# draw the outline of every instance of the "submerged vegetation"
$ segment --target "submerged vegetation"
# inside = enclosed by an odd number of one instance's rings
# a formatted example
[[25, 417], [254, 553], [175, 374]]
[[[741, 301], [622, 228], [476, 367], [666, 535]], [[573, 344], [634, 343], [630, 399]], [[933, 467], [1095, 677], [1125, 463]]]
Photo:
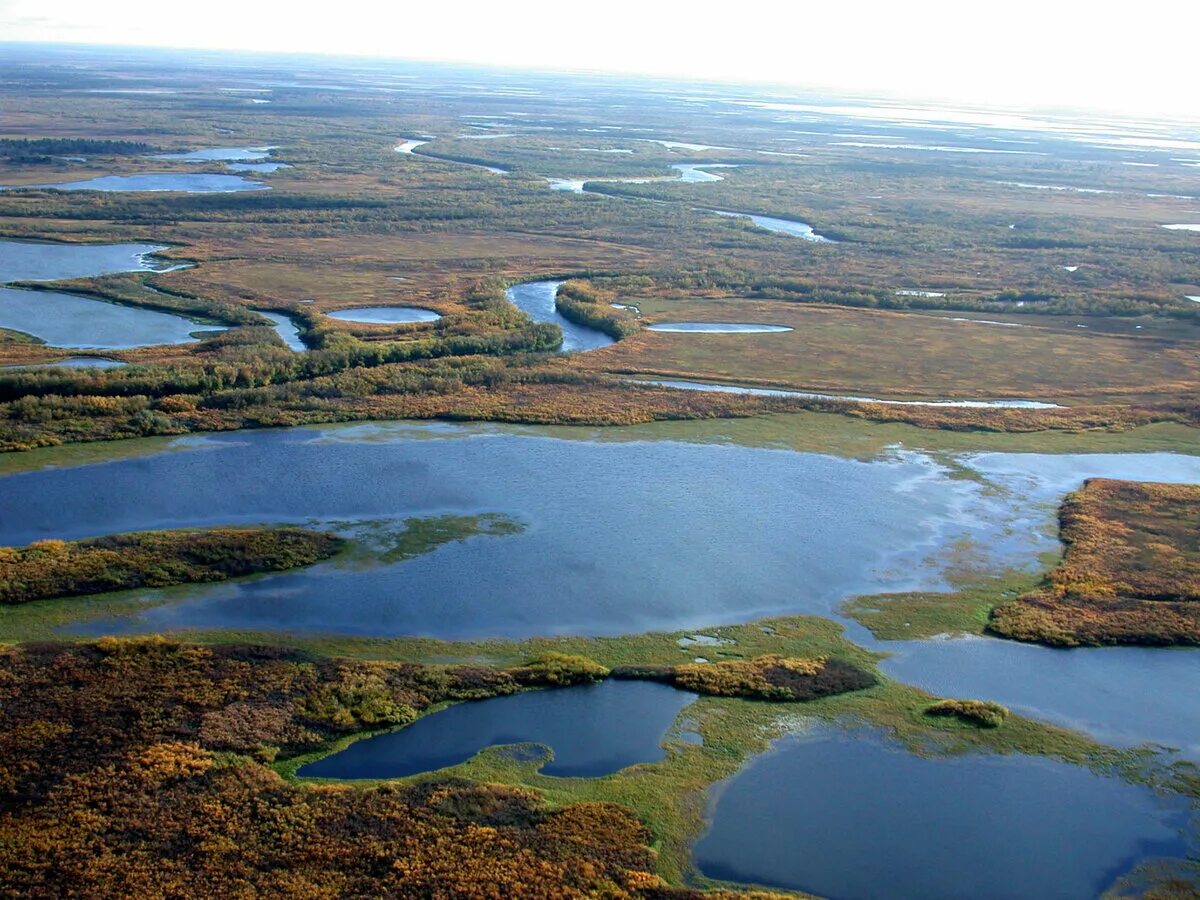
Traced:
[[1060, 511], [1061, 536], [1066, 548], [1062, 563], [1048, 574], [1044, 585], [1010, 603], [993, 610], [988, 629], [1006, 637], [1061, 646], [1123, 644], [1200, 645], [1200, 486], [1133, 482], [1094, 478], [1065, 500]]
[[118, 534], [78, 541], [42, 540], [22, 548], [0, 547], [0, 603], [9, 604], [138, 588], [155, 588], [188, 583], [213, 582], [256, 573], [278, 571], [307, 566], [340, 552], [345, 542], [334, 534], [294, 528], [218, 528], [205, 530], [159, 531]]

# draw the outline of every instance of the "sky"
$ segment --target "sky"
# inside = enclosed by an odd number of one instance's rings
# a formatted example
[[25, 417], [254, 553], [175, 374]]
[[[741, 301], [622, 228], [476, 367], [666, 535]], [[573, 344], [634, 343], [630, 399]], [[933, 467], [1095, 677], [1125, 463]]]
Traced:
[[590, 70], [743, 82], [759, 82], [997, 105], [1097, 107], [1132, 114], [1170, 114], [1200, 121], [1200, 0], [1145, 0], [1122, 4], [1075, 0], [835, 0], [809, 4], [795, 0], [740, 0], [726, 5], [638, 0], [580, 4], [564, 0], [385, 0], [345, 0], [317, 5], [301, 0], [205, 0], [201, 3], [130, 0], [0, 0], [0, 40], [113, 44], [347, 55], [463, 62], [555, 70]]

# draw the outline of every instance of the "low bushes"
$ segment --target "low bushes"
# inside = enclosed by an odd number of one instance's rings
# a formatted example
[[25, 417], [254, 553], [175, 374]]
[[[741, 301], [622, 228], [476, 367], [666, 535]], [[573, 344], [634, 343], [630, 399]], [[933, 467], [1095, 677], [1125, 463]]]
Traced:
[[1004, 723], [1010, 711], [1005, 707], [990, 701], [946, 699], [938, 702], [926, 709], [925, 714], [936, 717], [952, 717], [985, 728], [995, 728]]

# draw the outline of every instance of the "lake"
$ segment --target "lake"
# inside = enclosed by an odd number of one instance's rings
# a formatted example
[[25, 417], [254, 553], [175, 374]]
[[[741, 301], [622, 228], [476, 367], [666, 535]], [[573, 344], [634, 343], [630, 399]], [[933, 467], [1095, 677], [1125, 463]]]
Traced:
[[[121, 176], [116, 175], [102, 176], [85, 180], [42, 185], [23, 185], [19, 188], [50, 188], [69, 191], [142, 192], [227, 193], [233, 192], [270, 190], [269, 186], [237, 175], [197, 173], [147, 173]], [[2, 186], [6, 189], [15, 189], [19, 186]]]
[[126, 306], [62, 292], [22, 290], [0, 287], [0, 326], [34, 336], [53, 346], [74, 349], [124, 349], [165, 344], [182, 344], [196, 341], [195, 333], [219, 329], [180, 316], [154, 310]]
[[569, 432], [440, 423], [386, 423], [312, 429], [281, 429], [188, 437], [150, 455], [0, 477], [0, 546], [145, 529], [270, 522], [308, 523], [349, 533], [363, 520], [399, 523], [410, 517], [501, 513], [525, 526], [518, 535], [476, 535], [402, 562], [350, 568], [337, 561], [249, 580], [132, 594], [125, 608], [80, 604], [65, 630], [78, 634], [137, 633], [195, 628], [388, 636], [411, 634], [453, 639], [695, 630], [782, 614], [807, 613], [840, 619], [854, 642], [894, 655], [881, 664], [887, 674], [942, 696], [980, 696], [1122, 745], [1155, 740], [1200, 756], [1200, 667], [1196, 651], [1143, 648], [1052, 650], [993, 639], [881, 642], [837, 611], [844, 598], [871, 593], [948, 589], [947, 572], [967, 547], [973, 566], [990, 571], [1043, 569], [1039, 555], [1059, 548], [1054, 529], [1058, 500], [1089, 476], [1200, 483], [1200, 458], [1173, 454], [960, 454], [948, 459], [899, 449], [871, 461], [734, 445], [620, 439], [622, 430]]
[[864, 900], [881, 896], [881, 884], [888, 896], [931, 898], [1096, 898], [1119, 877], [1148, 859], [1184, 857], [1190, 848], [1181, 833], [1190, 820], [1185, 800], [1157, 798], [1150, 789], [1093, 773], [1085, 768], [1039, 757], [978, 755], [915, 757], [874, 732], [845, 733], [819, 729], [815, 733], [783, 739], [714, 792], [711, 829], [695, 845], [695, 861], [703, 873], [712, 877], [805, 891], [825, 897]]
[[609, 680], [593, 685], [531, 691], [508, 696], [456, 704], [422, 718], [402, 729], [356, 742], [345, 749], [298, 769], [299, 776], [350, 779], [398, 778], [457, 765], [489, 746], [535, 742], [550, 747], [554, 758], [539, 769], [544, 774], [565, 777], [596, 777], [610, 774], [634, 764], [655, 762], [664, 758], [663, 740], [679, 714], [697, 695], [653, 682]]
[[79, 278], [112, 273], [146, 271], [155, 271], [156, 267], [151, 258], [153, 254], [166, 248], [160, 245], [132, 243], [122, 244], [94, 244], [42, 243], [8, 240], [0, 240], [0, 284], [21, 281], [48, 281]]

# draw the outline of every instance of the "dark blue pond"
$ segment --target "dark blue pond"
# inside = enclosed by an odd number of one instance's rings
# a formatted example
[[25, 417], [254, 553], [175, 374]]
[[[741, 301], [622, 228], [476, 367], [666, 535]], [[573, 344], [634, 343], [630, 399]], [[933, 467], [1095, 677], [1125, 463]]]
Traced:
[[461, 703], [425, 717], [404, 729], [357, 742], [344, 750], [301, 768], [297, 775], [344, 779], [397, 778], [440, 769], [464, 762], [486, 747], [529, 742], [550, 746], [554, 759], [540, 768], [543, 773], [563, 777], [596, 777], [610, 774], [632, 765], [664, 759], [663, 738], [681, 710], [695, 700], [694, 694], [651, 682], [608, 681], [595, 685], [536, 691], [479, 701]]
[[872, 734], [820, 733], [814, 737], [785, 739], [718, 790], [711, 830], [695, 845], [695, 863], [710, 877], [805, 891], [837, 900], [869, 900], [880, 897], [936, 899], [941, 898], [1095, 898], [1116, 880], [1147, 859], [1184, 857], [1189, 849], [1180, 831], [1189, 825], [1186, 803], [1158, 797], [1147, 788], [1095, 774], [1084, 768], [1039, 757], [978, 755], [926, 758], [916, 757]]
[[557, 311], [555, 300], [561, 281], [536, 281], [512, 286], [506, 292], [509, 301], [531, 317], [534, 321], [555, 324], [561, 328], [563, 335], [562, 352], [573, 352], [597, 349], [614, 343], [613, 338], [601, 331], [571, 322]]

